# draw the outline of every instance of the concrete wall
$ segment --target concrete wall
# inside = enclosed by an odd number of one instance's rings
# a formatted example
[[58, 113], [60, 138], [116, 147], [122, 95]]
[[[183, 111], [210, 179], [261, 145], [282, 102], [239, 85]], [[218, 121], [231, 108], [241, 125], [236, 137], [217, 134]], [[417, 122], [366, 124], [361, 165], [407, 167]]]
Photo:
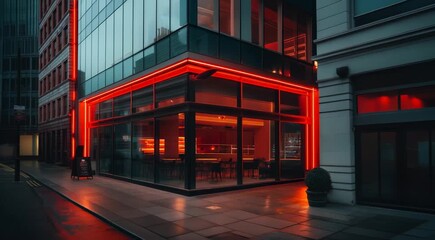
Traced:
[[[348, 204], [355, 204], [355, 143], [353, 119], [354, 113], [354, 96], [351, 80], [352, 75], [399, 66], [435, 58], [435, 6], [430, 6], [357, 27], [352, 27], [353, 23], [351, 0], [317, 0], [317, 18], [318, 38], [315, 42], [318, 55], [313, 58], [318, 61], [318, 81], [320, 100], [320, 165], [331, 173], [333, 189], [329, 196], [330, 201]], [[349, 70], [349, 75], [341, 78], [336, 74], [336, 68], [347, 66]]]

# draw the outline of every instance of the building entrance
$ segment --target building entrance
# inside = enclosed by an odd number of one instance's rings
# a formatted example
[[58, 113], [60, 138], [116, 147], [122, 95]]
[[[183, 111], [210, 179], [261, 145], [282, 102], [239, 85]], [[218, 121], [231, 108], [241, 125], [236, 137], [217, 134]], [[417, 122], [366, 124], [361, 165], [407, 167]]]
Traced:
[[416, 126], [404, 125], [386, 129], [385, 127], [363, 128], [358, 129], [357, 134], [357, 199], [359, 203], [364, 203], [426, 209], [431, 211], [435, 211], [435, 128], [433, 123], [429, 124]]

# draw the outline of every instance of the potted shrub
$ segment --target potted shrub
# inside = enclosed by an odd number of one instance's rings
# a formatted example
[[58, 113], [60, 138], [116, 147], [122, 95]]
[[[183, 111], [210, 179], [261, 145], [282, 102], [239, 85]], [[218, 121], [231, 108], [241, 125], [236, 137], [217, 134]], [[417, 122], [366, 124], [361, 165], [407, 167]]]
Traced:
[[327, 194], [331, 188], [331, 180], [330, 175], [325, 169], [317, 167], [310, 170], [306, 175], [305, 179], [305, 183], [308, 188], [306, 191], [308, 200], [310, 206], [318, 207], [325, 206], [327, 202]]

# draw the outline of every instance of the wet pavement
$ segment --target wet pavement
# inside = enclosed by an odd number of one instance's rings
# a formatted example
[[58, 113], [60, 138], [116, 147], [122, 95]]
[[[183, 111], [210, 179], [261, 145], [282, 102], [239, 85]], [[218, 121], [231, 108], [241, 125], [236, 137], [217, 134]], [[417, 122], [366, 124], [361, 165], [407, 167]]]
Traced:
[[303, 182], [270, 186], [190, 197], [167, 192], [101, 176], [95, 176], [93, 180], [70, 180], [70, 169], [48, 164], [28, 161], [21, 164], [23, 171], [36, 179], [39, 183], [48, 187], [70, 200], [118, 227], [142, 239], [186, 239], [190, 240], [201, 239], [302, 239], [435, 239], [435, 215], [413, 212], [363, 206], [350, 206], [330, 203], [324, 208], [313, 208], [308, 206]]
[[70, 202], [25, 174], [21, 174], [21, 181], [17, 182], [14, 181], [14, 169], [0, 163], [0, 190], [1, 194], [0, 201], [0, 239], [134, 239], [134, 237], [118, 230], [93, 215]]

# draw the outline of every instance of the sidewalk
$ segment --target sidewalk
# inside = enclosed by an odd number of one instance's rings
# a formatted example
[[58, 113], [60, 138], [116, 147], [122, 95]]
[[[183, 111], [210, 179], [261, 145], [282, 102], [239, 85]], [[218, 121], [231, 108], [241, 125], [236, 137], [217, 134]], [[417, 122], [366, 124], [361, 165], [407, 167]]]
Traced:
[[95, 176], [93, 180], [70, 180], [70, 169], [32, 161], [24, 161], [21, 165], [22, 170], [50, 188], [91, 212], [142, 239], [184, 239], [188, 240], [205, 239], [275, 239], [381, 239], [435, 239], [435, 215], [363, 206], [350, 206], [331, 204], [324, 208], [310, 208], [307, 204], [304, 183], [293, 183], [213, 194], [189, 197], [163, 191], [105, 177]]

